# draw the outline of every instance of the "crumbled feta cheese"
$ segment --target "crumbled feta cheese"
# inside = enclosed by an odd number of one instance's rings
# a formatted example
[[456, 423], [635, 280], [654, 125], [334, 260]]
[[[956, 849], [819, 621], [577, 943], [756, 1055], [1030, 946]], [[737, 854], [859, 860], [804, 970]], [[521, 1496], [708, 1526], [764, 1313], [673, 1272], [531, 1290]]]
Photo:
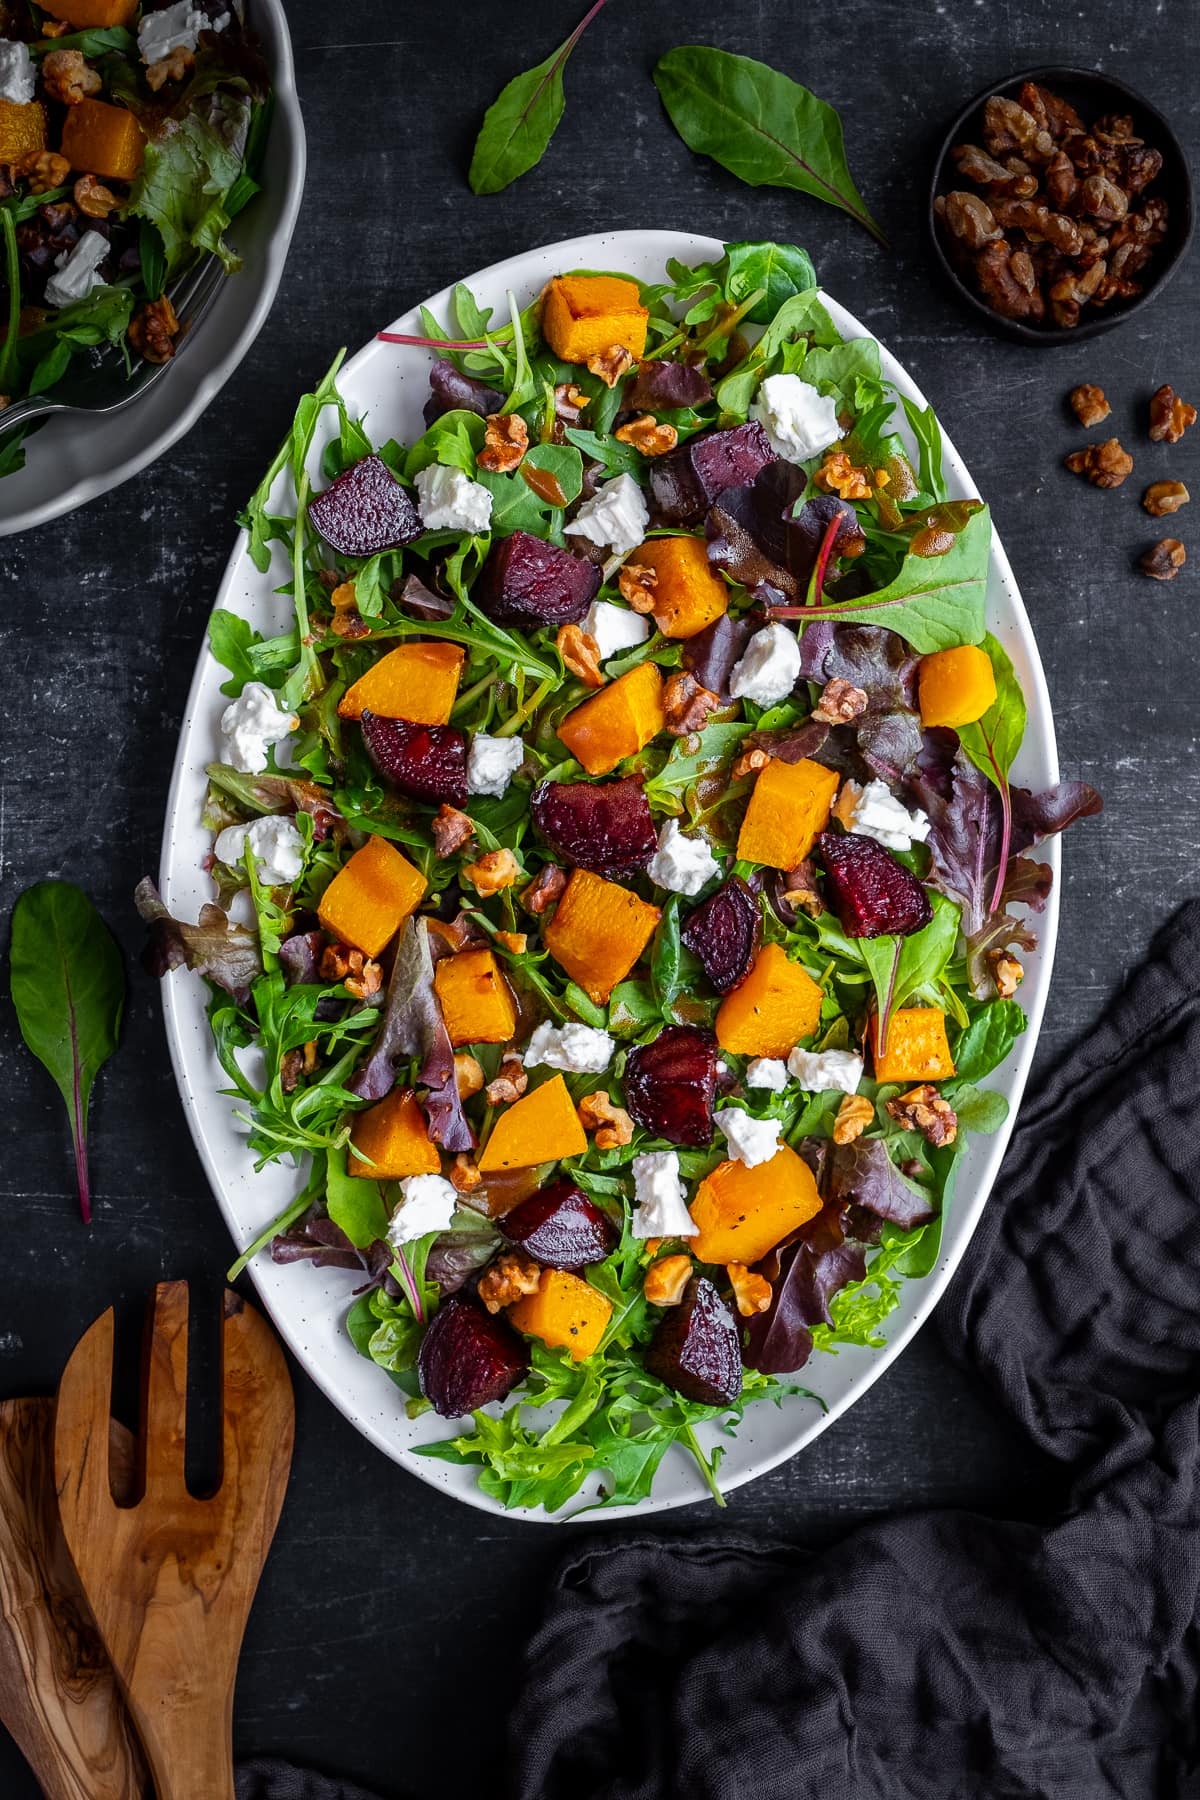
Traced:
[[633, 1158], [636, 1206], [631, 1225], [632, 1235], [638, 1239], [688, 1237], [697, 1235], [698, 1229], [686, 1205], [686, 1191], [680, 1176], [678, 1155], [675, 1151], [642, 1153]]
[[835, 1049], [817, 1052], [794, 1048], [788, 1059], [787, 1068], [803, 1090], [810, 1093], [838, 1091], [851, 1095], [856, 1092], [863, 1073], [863, 1059], [855, 1053]]
[[0, 99], [23, 106], [34, 100], [36, 93], [36, 71], [27, 45], [19, 40], [0, 39]]
[[849, 828], [852, 832], [871, 837], [891, 850], [904, 852], [910, 850], [914, 841], [925, 842], [929, 835], [931, 823], [927, 815], [918, 809], [910, 811], [892, 794], [883, 781], [874, 778], [861, 792], [850, 815]]
[[749, 417], [762, 425], [777, 455], [793, 462], [804, 462], [818, 454], [841, 437], [836, 401], [832, 397], [820, 395], [815, 387], [794, 373], [772, 375], [765, 378], [749, 411]]
[[602, 1073], [610, 1066], [615, 1050], [614, 1038], [605, 1031], [572, 1021], [558, 1028], [546, 1021], [536, 1027], [522, 1058], [526, 1067], [544, 1066], [569, 1073]]
[[459, 1197], [452, 1184], [441, 1175], [424, 1174], [403, 1178], [399, 1184], [403, 1199], [388, 1227], [387, 1237], [392, 1246], [399, 1247], [433, 1232], [450, 1228]]
[[583, 623], [583, 630], [596, 639], [599, 649], [599, 658], [602, 663], [619, 651], [632, 648], [647, 640], [650, 634], [650, 624], [646, 618], [630, 609], [602, 600], [592, 601]]
[[709, 880], [721, 873], [721, 867], [715, 858], [707, 841], [702, 837], [687, 837], [681, 832], [677, 821], [671, 818], [663, 824], [658, 835], [658, 849], [647, 864], [647, 871], [653, 881], [662, 888], [690, 896], [699, 893]]
[[450, 529], [479, 535], [489, 531], [492, 511], [492, 494], [485, 486], [470, 479], [462, 469], [434, 463], [419, 472], [415, 478], [422, 522], [428, 530]]
[[601, 547], [608, 546], [615, 555], [624, 556], [643, 541], [649, 521], [649, 515], [642, 489], [630, 474], [624, 473], [598, 486], [595, 496], [582, 504], [573, 520], [564, 527], [565, 534], [581, 536]]
[[87, 230], [69, 251], [62, 252], [55, 260], [55, 273], [47, 281], [44, 292], [45, 302], [52, 307], [64, 307], [87, 297], [95, 287], [103, 284], [98, 272], [99, 266], [109, 254], [111, 246], [107, 238], [95, 231]]
[[761, 1057], [750, 1062], [745, 1073], [745, 1082], [748, 1087], [780, 1092], [784, 1090], [789, 1082], [787, 1063], [780, 1059]]
[[523, 740], [519, 737], [502, 738], [477, 732], [472, 738], [467, 767], [467, 785], [469, 794], [500, 797], [505, 793], [513, 775], [523, 762], [526, 752]]
[[220, 32], [229, 26], [231, 16], [228, 11], [214, 18], [191, 4], [191, 0], [178, 0], [178, 3], [144, 15], [138, 27], [138, 47], [143, 62], [148, 65], [156, 64], [177, 49], [196, 50], [200, 31]]
[[777, 621], [759, 630], [751, 637], [741, 658], [734, 666], [730, 681], [730, 692], [733, 697], [747, 699], [764, 707], [780, 702], [790, 695], [799, 677], [801, 665], [799, 643], [794, 633]]
[[248, 682], [240, 695], [222, 714], [220, 729], [225, 741], [225, 761], [241, 773], [261, 773], [267, 769], [267, 747], [283, 741], [300, 723], [297, 715], [283, 711], [277, 704], [272, 690], [260, 682]]
[[217, 860], [232, 867], [242, 865], [247, 841], [259, 866], [258, 877], [261, 882], [272, 887], [290, 884], [299, 878], [303, 866], [304, 840], [291, 819], [282, 815], [268, 815], [257, 819], [248, 825], [234, 824], [223, 829], [215, 839], [214, 852]]
[[757, 1119], [743, 1109], [736, 1107], [726, 1107], [715, 1114], [715, 1122], [726, 1138], [730, 1158], [752, 1168], [770, 1161], [780, 1150], [780, 1121], [776, 1119]]

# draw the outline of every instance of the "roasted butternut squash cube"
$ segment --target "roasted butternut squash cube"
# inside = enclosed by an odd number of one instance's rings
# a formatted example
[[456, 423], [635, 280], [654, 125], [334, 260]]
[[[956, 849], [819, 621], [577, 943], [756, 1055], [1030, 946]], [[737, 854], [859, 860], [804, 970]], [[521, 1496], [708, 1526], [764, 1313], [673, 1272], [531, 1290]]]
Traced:
[[357, 720], [365, 710], [383, 717], [404, 719], [419, 724], [447, 724], [456, 699], [465, 652], [460, 646], [442, 641], [404, 643], [384, 656], [348, 689], [337, 707], [340, 716]]
[[573, 1360], [580, 1362], [592, 1355], [598, 1347], [611, 1316], [612, 1304], [585, 1280], [569, 1272], [545, 1269], [536, 1292], [521, 1298], [508, 1311], [507, 1317], [517, 1330], [539, 1339], [550, 1348], [565, 1348]]
[[106, 180], [132, 181], [141, 168], [145, 149], [145, 132], [137, 119], [129, 109], [89, 98], [68, 109], [62, 133], [61, 151], [74, 171], [92, 173]]
[[789, 960], [781, 945], [770, 943], [762, 949], [743, 981], [723, 1000], [716, 1017], [715, 1029], [719, 1045], [732, 1053], [756, 1057], [786, 1058], [799, 1041], [817, 1029], [822, 1005], [822, 989], [800, 965]]
[[352, 1125], [347, 1167], [349, 1175], [381, 1180], [396, 1180], [415, 1175], [440, 1173], [441, 1164], [437, 1148], [429, 1138], [425, 1118], [411, 1090], [397, 1088], [376, 1104], [355, 1115]]
[[873, 1016], [871, 1024], [871, 1038], [875, 1079], [880, 1083], [901, 1082], [931, 1082], [949, 1078], [955, 1074], [955, 1065], [949, 1049], [944, 1015], [936, 1008], [917, 1007], [897, 1010], [890, 1017], [886, 1042], [882, 1050], [878, 1044], [878, 1016]]
[[43, 10], [77, 30], [129, 26], [138, 12], [139, 0], [45, 0]]
[[997, 692], [993, 667], [987, 654], [980, 646], [964, 645], [922, 657], [918, 672], [920, 716], [926, 727], [941, 726], [955, 728], [979, 720], [996, 701]]
[[321, 926], [333, 937], [363, 951], [366, 956], [375, 957], [389, 943], [419, 903], [427, 887], [426, 877], [386, 840], [375, 835], [351, 857], [325, 891], [318, 906]]
[[688, 1242], [694, 1257], [702, 1263], [751, 1265], [820, 1211], [822, 1203], [812, 1171], [797, 1153], [784, 1144], [771, 1160], [751, 1168], [737, 1161], [725, 1161], [700, 1183], [690, 1209], [699, 1234]]
[[585, 870], [576, 869], [571, 876], [554, 916], [544, 933], [546, 945], [564, 970], [600, 1005], [606, 1003], [614, 987], [629, 973], [646, 947], [661, 917], [660, 909], [647, 903], [629, 889]]
[[517, 1010], [512, 993], [494, 954], [489, 948], [481, 947], [438, 959], [434, 974], [435, 989], [450, 1039], [454, 1047], [471, 1043], [506, 1043], [514, 1036], [517, 1022]]
[[587, 1148], [587, 1139], [562, 1075], [558, 1074], [523, 1096], [502, 1112], [478, 1160], [477, 1166], [482, 1174], [510, 1169], [529, 1168], [539, 1164], [583, 1154]]
[[653, 614], [659, 630], [667, 637], [684, 639], [695, 636], [728, 610], [729, 588], [708, 560], [705, 539], [689, 535], [647, 539], [633, 554], [630, 561], [656, 571]]
[[636, 666], [572, 710], [557, 729], [557, 735], [586, 770], [593, 775], [607, 774], [626, 758], [636, 754], [664, 728], [665, 717], [662, 693], [662, 677], [656, 665], [649, 662]]
[[542, 333], [555, 355], [564, 362], [581, 364], [617, 344], [625, 347], [637, 360], [644, 354], [649, 311], [641, 304], [636, 282], [612, 276], [567, 275], [553, 278], [545, 291], [542, 313]]
[[773, 758], [758, 776], [740, 829], [737, 847], [737, 858], [785, 870], [793, 868], [810, 853], [818, 835], [826, 826], [839, 784], [838, 773], [804, 757], [793, 764]]
[[0, 163], [9, 164], [17, 163], [25, 156], [40, 153], [47, 148], [47, 123], [45, 109], [37, 99], [24, 104], [0, 98]]

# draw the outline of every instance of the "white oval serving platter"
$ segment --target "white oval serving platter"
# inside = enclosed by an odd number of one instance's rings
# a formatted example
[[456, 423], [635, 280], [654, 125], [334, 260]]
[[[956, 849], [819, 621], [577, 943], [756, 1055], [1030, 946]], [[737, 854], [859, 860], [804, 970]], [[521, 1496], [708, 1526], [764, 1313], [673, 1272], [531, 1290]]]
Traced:
[[[886, 1323], [886, 1348], [815, 1356], [797, 1378], [824, 1398], [827, 1412], [808, 1399], [750, 1407], [735, 1439], [709, 1434], [725, 1448], [720, 1485], [734, 1490], [796, 1454], [852, 1406], [908, 1344], [936, 1303], [967, 1247], [1000, 1166], [1035, 1048], [1046, 999], [1057, 928], [1059, 845], [1053, 839], [1038, 852], [1055, 868], [1055, 887], [1040, 923], [1041, 949], [1031, 957], [1021, 995], [1030, 1023], [1008, 1063], [990, 1081], [1010, 1102], [1009, 1125], [993, 1137], [974, 1140], [966, 1153], [944, 1230], [941, 1259], [928, 1278], [905, 1282], [901, 1304]], [[414, 1446], [462, 1429], [430, 1414], [411, 1422], [389, 1376], [356, 1353], [342, 1323], [356, 1281], [344, 1272], [276, 1266], [264, 1252], [250, 1266], [259, 1294], [292, 1351], [337, 1408], [378, 1448], [423, 1480], [486, 1512], [503, 1510], [476, 1488], [474, 1470], [414, 1455]], [[211, 1045], [205, 1014], [206, 990], [200, 980], [177, 972], [163, 986], [170, 1051], [189, 1127], [238, 1251], [291, 1202], [301, 1178], [295, 1170], [272, 1167], [257, 1176]], [[200, 656], [184, 717], [169, 801], [161, 868], [162, 892], [171, 911], [193, 919], [212, 888], [201, 867], [212, 841], [201, 825], [206, 763], [217, 758], [224, 672], [205, 649]], [[507, 289], [525, 306], [555, 272], [573, 268], [613, 268], [652, 281], [662, 279], [667, 257], [693, 262], [721, 255], [718, 242], [685, 232], [625, 231], [585, 236], [521, 254], [467, 278], [471, 290], [503, 318]], [[994, 537], [987, 597], [988, 626], [1008, 651], [1029, 704], [1028, 730], [1013, 776], [1037, 790], [1059, 779], [1054, 730], [1045, 678], [1030, 624], [1005, 553]], [[372, 341], [344, 366], [338, 383], [352, 411], [364, 415], [373, 439], [410, 441], [421, 431], [430, 355], [425, 350]], [[241, 538], [231, 557], [215, 603], [243, 615], [266, 634], [287, 627], [288, 601], [275, 592], [285, 574], [279, 563], [260, 575]], [[609, 1515], [644, 1515], [706, 1499], [701, 1477], [685, 1453], [674, 1451], [663, 1461], [652, 1497], [637, 1507], [612, 1508]], [[943, 467], [952, 498], [978, 492], [960, 456], [947, 440]], [[928, 403], [898, 361], [883, 348], [883, 373], [919, 406]], [[835, 323], [846, 337], [869, 335], [847, 308], [824, 296]], [[416, 309], [390, 327], [408, 335], [422, 330]], [[427, 302], [435, 317], [446, 319], [450, 289]], [[558, 1517], [568, 1516], [595, 1494], [588, 1489]], [[547, 1522], [541, 1510], [512, 1516]]]

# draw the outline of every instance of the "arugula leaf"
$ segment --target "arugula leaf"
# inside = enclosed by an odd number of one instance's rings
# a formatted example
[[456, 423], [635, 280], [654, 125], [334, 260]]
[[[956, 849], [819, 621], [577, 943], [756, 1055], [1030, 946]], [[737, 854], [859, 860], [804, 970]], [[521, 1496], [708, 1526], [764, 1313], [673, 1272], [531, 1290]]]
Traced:
[[683, 986], [682, 967], [682, 951], [679, 920], [680, 895], [672, 894], [664, 906], [661, 919], [655, 933], [651, 962], [651, 980], [661, 1015], [668, 1024], [675, 1024], [673, 1004]]
[[933, 407], [919, 408], [908, 396], [900, 395], [902, 405], [909, 425], [918, 444], [919, 456], [918, 478], [922, 492], [938, 503], [947, 498], [942, 469], [943, 461], [943, 441], [940, 426]]
[[653, 77], [674, 126], [692, 151], [708, 155], [740, 179], [753, 186], [768, 185], [798, 190], [838, 207], [860, 223], [886, 249], [888, 240], [870, 215], [851, 178], [845, 156], [841, 121], [835, 109], [777, 70], [755, 60], [705, 46], [684, 46], [668, 52], [656, 66]]
[[601, 437], [591, 430], [568, 426], [564, 432], [569, 442], [585, 455], [603, 465], [606, 476], [613, 476], [623, 473], [638, 475], [644, 464], [644, 458], [635, 448], [610, 437]]
[[544, 62], [512, 79], [487, 110], [474, 150], [467, 180], [477, 195], [498, 193], [538, 163], [548, 147], [564, 112], [563, 69], [578, 41], [606, 0], [596, 0], [574, 31]]
[[828, 617], [852, 623], [883, 625], [900, 635], [922, 655], [968, 643], [977, 644], [985, 637], [985, 600], [990, 548], [991, 526], [989, 509], [982, 507], [972, 515], [944, 555], [929, 557], [908, 552], [895, 578], [881, 590], [852, 601], [803, 609], [773, 608], [775, 617]]
[[43, 56], [53, 51], [78, 50], [87, 58], [96, 58], [110, 52], [116, 52], [133, 61], [137, 56], [137, 40], [133, 33], [122, 27], [105, 27], [69, 32], [57, 38], [45, 38], [29, 44], [30, 55]]
[[90, 1093], [97, 1073], [117, 1048], [126, 990], [124, 967], [115, 939], [85, 894], [71, 883], [54, 880], [37, 883], [19, 896], [12, 914], [10, 957], [10, 990], [21, 1033], [28, 1048], [49, 1072], [67, 1105], [74, 1148], [80, 1208], [84, 1223], [91, 1223], [87, 1128]]
[[744, 317], [750, 323], [768, 324], [784, 302], [796, 294], [817, 288], [817, 275], [807, 251], [794, 245], [751, 241], [726, 244], [723, 288], [726, 300], [736, 307], [758, 289], [765, 290], [762, 298]]

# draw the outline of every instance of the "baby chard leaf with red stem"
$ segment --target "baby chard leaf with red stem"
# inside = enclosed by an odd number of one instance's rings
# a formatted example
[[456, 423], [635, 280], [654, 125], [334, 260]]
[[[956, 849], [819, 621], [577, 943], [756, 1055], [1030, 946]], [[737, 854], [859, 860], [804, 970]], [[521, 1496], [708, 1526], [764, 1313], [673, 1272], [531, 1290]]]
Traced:
[[512, 79], [488, 109], [475, 146], [468, 177], [472, 190], [479, 195], [499, 192], [538, 163], [548, 147], [564, 112], [563, 68], [587, 26], [606, 2], [596, 0], [572, 33], [544, 62]]
[[10, 955], [11, 997], [25, 1044], [51, 1075], [67, 1106], [74, 1145], [81, 1213], [85, 1224], [91, 1221], [87, 1128], [90, 1093], [97, 1073], [117, 1047], [126, 989], [124, 966], [115, 939], [85, 894], [71, 883], [44, 880], [22, 893], [13, 910]]
[[1023, 739], [1026, 721], [1026, 703], [1009, 658], [996, 639], [987, 633], [981, 644], [992, 664], [997, 690], [996, 700], [977, 722], [959, 728], [959, 738], [962, 750], [999, 791], [1002, 809], [1002, 832], [995, 886], [987, 909], [993, 914], [999, 905], [1007, 868], [1012, 832], [1012, 802], [1008, 774]]

